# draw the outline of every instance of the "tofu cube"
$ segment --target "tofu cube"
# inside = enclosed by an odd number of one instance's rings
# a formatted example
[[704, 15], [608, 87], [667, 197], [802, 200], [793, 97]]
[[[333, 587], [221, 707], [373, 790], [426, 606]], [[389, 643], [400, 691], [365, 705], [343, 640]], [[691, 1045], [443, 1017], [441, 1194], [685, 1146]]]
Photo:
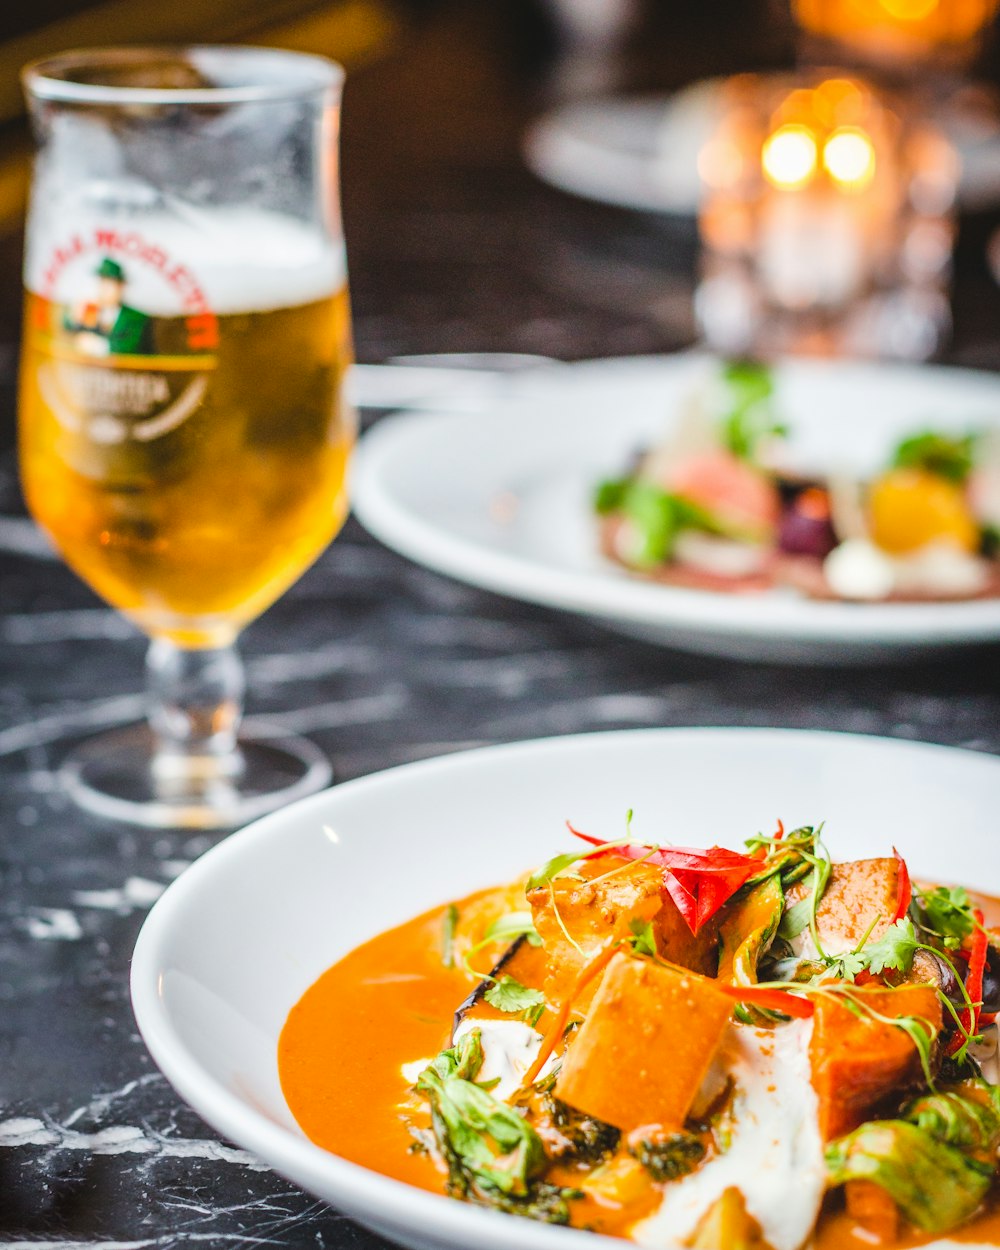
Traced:
[[[837, 955], [854, 949], [874, 922], [870, 937], [876, 941], [890, 926], [897, 907], [898, 864], [895, 858], [877, 858], [833, 864], [829, 881], [817, 908], [817, 931], [825, 953], [829, 955]], [[793, 886], [787, 893], [787, 907], [791, 906], [809, 894], [808, 878]], [[815, 956], [808, 931], [801, 935], [804, 955]]]
[[584, 1024], [569, 1044], [556, 1085], [556, 1096], [574, 1108], [626, 1131], [656, 1125], [669, 1132], [680, 1131], [730, 1019], [734, 1002], [711, 980], [687, 970], [620, 953], [612, 959], [596, 993]]
[[[864, 1015], [858, 1016], [836, 998], [818, 997], [815, 1001], [810, 1056], [813, 1083], [819, 1102], [819, 1128], [825, 1141], [835, 1138], [859, 1126], [887, 1095], [921, 1079], [922, 1070], [918, 1050], [909, 1035], [897, 1026]], [[942, 1025], [941, 1005], [934, 985], [916, 983], [889, 990], [857, 987], [850, 992], [880, 1014], [888, 1017], [915, 1016], [928, 1021], [936, 1033]]]
[[[659, 953], [666, 960], [712, 976], [716, 972], [718, 927], [715, 917], [694, 936], [664, 888], [662, 869], [646, 863], [621, 864], [609, 856], [586, 861], [579, 867], [583, 880], [575, 876], [559, 877], [548, 886], [537, 888], [527, 894], [535, 925], [543, 942], [548, 970], [544, 989], [550, 1001], [559, 1002], [565, 997], [590, 957], [606, 943], [616, 926], [626, 928], [629, 918], [651, 921]], [[585, 1009], [594, 990], [589, 986], [576, 1005]]]

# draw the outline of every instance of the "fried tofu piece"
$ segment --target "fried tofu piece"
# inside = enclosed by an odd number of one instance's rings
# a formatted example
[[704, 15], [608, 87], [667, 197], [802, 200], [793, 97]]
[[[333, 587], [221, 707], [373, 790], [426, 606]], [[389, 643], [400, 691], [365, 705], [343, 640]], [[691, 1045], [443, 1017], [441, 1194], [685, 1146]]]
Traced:
[[628, 1132], [640, 1127], [656, 1125], [669, 1132], [681, 1129], [732, 1014], [733, 1002], [713, 981], [687, 970], [620, 953], [613, 957], [594, 997], [588, 1017], [568, 1047], [554, 1090], [560, 1099], [580, 1111]]
[[[651, 864], [625, 863], [603, 856], [584, 861], [579, 870], [584, 880], [564, 876], [527, 893], [535, 925], [543, 943], [548, 963], [545, 991], [549, 1001], [562, 1002], [585, 964], [616, 930], [627, 935], [630, 918], [651, 921], [659, 955], [667, 961], [710, 976], [716, 972], [718, 957], [718, 925], [713, 918], [694, 936], [664, 888], [662, 870]], [[589, 987], [575, 1004], [584, 1010], [597, 986]]]
[[[872, 940], [879, 938], [892, 924], [898, 901], [898, 861], [894, 858], [876, 858], [833, 864], [827, 887], [817, 907], [817, 931], [825, 953], [829, 955], [841, 954], [856, 947], [872, 923], [876, 922], [870, 936]], [[808, 895], [810, 886], [807, 878], [788, 889], [786, 902], [789, 908]], [[805, 942], [811, 947], [810, 935], [806, 932], [802, 935]], [[802, 954], [815, 955], [815, 951], [804, 949]]]
[[[810, 1048], [812, 1080], [819, 1101], [819, 1128], [825, 1141], [835, 1138], [859, 1126], [887, 1095], [921, 1079], [922, 1070], [919, 1053], [911, 1037], [896, 1025], [877, 1020], [866, 1014], [857, 1015], [834, 997], [816, 997]], [[928, 1021], [936, 1035], [942, 1024], [940, 1001], [934, 985], [905, 985], [893, 990], [856, 987], [850, 993], [879, 1014], [887, 1017], [916, 1016]]]

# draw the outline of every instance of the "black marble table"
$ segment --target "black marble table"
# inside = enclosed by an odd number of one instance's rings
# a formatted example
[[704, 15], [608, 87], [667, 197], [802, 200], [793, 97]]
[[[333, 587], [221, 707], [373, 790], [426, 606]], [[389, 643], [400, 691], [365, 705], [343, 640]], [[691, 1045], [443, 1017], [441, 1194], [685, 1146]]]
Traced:
[[[81, 815], [60, 795], [53, 772], [66, 748], [83, 734], [141, 714], [143, 639], [58, 564], [20, 511], [13, 451], [0, 451], [0, 1248], [119, 1250], [177, 1246], [376, 1247], [384, 1243], [289, 1184], [216, 1134], [180, 1103], [152, 1063], [131, 1019], [126, 980], [132, 944], [149, 906], [215, 837], [145, 832]], [[352, 521], [314, 568], [244, 636], [252, 712], [266, 713], [321, 744], [342, 780], [415, 759], [480, 744], [594, 729], [674, 725], [771, 725], [885, 734], [1000, 753], [1000, 653], [990, 648], [900, 667], [830, 670], [753, 665], [689, 656], [618, 637], [586, 622], [469, 589], [422, 570], [382, 548]], [[539, 99], [537, 70], [516, 37], [524, 18], [515, 5], [443, 6], [390, 55], [358, 74], [348, 89], [344, 135], [345, 197], [360, 358], [371, 361], [410, 351], [528, 350], [563, 357], [668, 350], [688, 339], [691, 237], [684, 229], [563, 198], [533, 182], [519, 165], [515, 137]], [[967, 222], [959, 258], [955, 361], [1000, 366], [1000, 301], [981, 259], [990, 220]], [[676, 79], [740, 64], [695, 25], [686, 60], [667, 62]], [[16, 348], [11, 337], [0, 345], [0, 402], [10, 444]], [[3, 272], [14, 272], [13, 243], [3, 252]]]

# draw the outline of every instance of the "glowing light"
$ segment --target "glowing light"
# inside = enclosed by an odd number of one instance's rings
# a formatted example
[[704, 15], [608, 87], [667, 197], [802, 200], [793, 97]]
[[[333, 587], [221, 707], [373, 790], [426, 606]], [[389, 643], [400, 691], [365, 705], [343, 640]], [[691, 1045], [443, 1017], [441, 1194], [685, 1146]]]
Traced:
[[855, 128], [844, 127], [833, 132], [823, 147], [822, 162], [824, 167], [834, 181], [846, 187], [858, 190], [870, 183], [874, 175], [876, 163], [875, 151], [872, 142], [864, 132]]
[[881, 6], [890, 16], [902, 21], [921, 21], [930, 16], [939, 6], [939, 0], [881, 0]]
[[780, 127], [765, 141], [762, 152], [762, 166], [764, 174], [773, 185], [782, 189], [793, 189], [804, 186], [812, 177], [817, 167], [817, 143], [812, 131], [805, 126], [788, 124]]

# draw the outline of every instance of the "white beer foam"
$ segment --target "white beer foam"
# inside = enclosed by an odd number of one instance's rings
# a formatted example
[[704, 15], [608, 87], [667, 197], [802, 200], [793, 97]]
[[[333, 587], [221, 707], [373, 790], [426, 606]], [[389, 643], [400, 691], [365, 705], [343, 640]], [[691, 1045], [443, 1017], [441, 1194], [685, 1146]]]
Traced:
[[[206, 309], [219, 315], [281, 308], [309, 303], [337, 292], [346, 283], [346, 261], [342, 240], [331, 241], [323, 231], [289, 216], [250, 207], [203, 208], [174, 202], [170, 210], [97, 214], [90, 205], [36, 205], [30, 216], [24, 267], [24, 283], [30, 291], [69, 305], [92, 297], [96, 289], [95, 269], [106, 256], [121, 264], [127, 279], [124, 302], [152, 315], [174, 316]], [[169, 281], [180, 266], [186, 271], [182, 281]]]

